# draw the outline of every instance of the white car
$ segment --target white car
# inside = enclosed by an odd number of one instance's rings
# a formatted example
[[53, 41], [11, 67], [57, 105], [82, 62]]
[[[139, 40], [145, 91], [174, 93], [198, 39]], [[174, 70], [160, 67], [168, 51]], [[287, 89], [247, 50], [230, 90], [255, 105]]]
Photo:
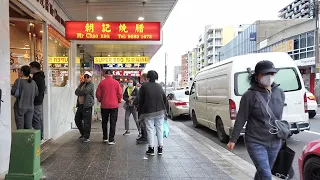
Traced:
[[316, 97], [310, 92], [306, 89], [307, 102], [307, 106], [309, 117], [310, 118], [314, 118], [316, 116], [317, 112], [318, 105], [316, 99]]
[[186, 94], [185, 96], [185, 90], [175, 90], [177, 91], [173, 91], [167, 95], [168, 103], [169, 101], [169, 114], [172, 120], [181, 115], [189, 115], [189, 98]]

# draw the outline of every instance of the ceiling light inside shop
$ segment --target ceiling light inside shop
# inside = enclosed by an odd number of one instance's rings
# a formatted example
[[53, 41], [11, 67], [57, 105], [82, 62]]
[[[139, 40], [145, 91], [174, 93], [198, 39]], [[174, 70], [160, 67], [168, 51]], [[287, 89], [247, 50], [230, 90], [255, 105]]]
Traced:
[[137, 55], [140, 56], [140, 55], [141, 54]]
[[98, 20], [102, 20], [104, 18], [101, 16], [97, 16], [96, 19]]
[[42, 29], [41, 31], [40, 29], [40, 33], [43, 33]]
[[34, 24], [32, 23], [28, 24], [31, 26], [34, 26]]
[[49, 35], [49, 39], [52, 40], [52, 39]]
[[139, 21], [143, 21], [144, 20], [144, 16], [143, 18], [142, 16], [138, 18]]
[[111, 56], [109, 55], [108, 55], [109, 57]]

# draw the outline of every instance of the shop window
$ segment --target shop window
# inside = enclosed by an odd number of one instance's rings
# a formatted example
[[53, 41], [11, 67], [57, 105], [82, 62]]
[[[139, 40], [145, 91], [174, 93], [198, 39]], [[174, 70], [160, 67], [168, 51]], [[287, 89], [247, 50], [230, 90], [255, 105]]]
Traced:
[[300, 35], [300, 48], [305, 48], [306, 46], [307, 41], [306, 38], [306, 33], [304, 33]]
[[293, 57], [294, 60], [299, 60], [300, 58], [299, 59], [299, 54], [294, 54]]
[[300, 45], [299, 47], [299, 36], [295, 36], [294, 41], [294, 49], [299, 49]]
[[314, 32], [308, 32], [307, 35], [307, 47], [312, 46], [314, 46]]
[[49, 34], [48, 43], [48, 52], [49, 74], [49, 79], [52, 87], [63, 87], [67, 85], [68, 84], [69, 74], [69, 51], [70, 43], [61, 35], [55, 30], [53, 28], [49, 26], [48, 29], [48, 36]]
[[300, 59], [302, 59], [306, 58], [307, 55], [305, 51], [304, 53], [300, 53]]

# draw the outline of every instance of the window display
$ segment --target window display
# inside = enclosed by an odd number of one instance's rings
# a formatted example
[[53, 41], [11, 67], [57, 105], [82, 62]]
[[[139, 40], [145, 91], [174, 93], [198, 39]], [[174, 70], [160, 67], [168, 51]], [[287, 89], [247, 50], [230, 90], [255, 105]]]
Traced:
[[67, 85], [68, 85], [69, 69], [69, 52], [70, 44], [64, 37], [51, 27], [49, 25], [48, 30], [48, 55], [49, 71], [50, 69], [49, 75], [49, 79], [52, 87], [63, 87]]

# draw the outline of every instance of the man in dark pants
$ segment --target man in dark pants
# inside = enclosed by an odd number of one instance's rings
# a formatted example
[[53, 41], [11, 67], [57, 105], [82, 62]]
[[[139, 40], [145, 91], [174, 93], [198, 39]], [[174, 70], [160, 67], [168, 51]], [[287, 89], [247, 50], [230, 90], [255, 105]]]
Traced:
[[46, 87], [45, 84], [45, 76], [43, 71], [41, 71], [41, 64], [35, 61], [29, 64], [31, 69], [31, 73], [33, 74], [33, 79], [36, 83], [38, 87], [39, 92], [38, 96], [35, 97], [34, 104], [34, 111], [32, 123], [32, 127], [37, 130], [40, 130], [41, 132], [41, 140], [43, 140], [43, 101]]
[[[141, 132], [141, 137], [137, 139], [137, 143], [140, 144], [146, 144], [148, 143], [147, 138], [147, 134], [146, 125], [144, 120], [142, 120], [138, 123], [140, 124]], [[145, 73], [141, 75], [140, 80], [141, 85], [143, 86], [143, 84], [147, 82], [147, 74]], [[138, 118], [140, 114], [138, 111]]]
[[92, 118], [92, 108], [94, 104], [94, 85], [91, 81], [92, 79], [92, 75], [90, 72], [86, 71], [84, 74], [84, 82], [79, 85], [75, 92], [75, 93], [78, 97], [77, 102], [77, 111], [75, 117], [75, 122], [78, 128], [81, 135], [80, 137], [85, 143], [90, 142], [90, 137]]
[[[116, 143], [114, 138], [116, 129], [116, 125], [118, 117], [118, 113], [119, 103], [121, 103], [122, 99], [122, 90], [120, 85], [119, 82], [113, 79], [113, 72], [110, 70], [106, 70], [105, 79], [99, 83], [96, 93], [96, 96], [99, 102], [101, 102], [102, 127], [103, 131], [103, 142], [107, 143], [108, 141], [110, 145], [114, 145]], [[108, 136], [108, 128], [107, 126], [108, 122], [110, 116], [110, 128], [109, 139]]]

